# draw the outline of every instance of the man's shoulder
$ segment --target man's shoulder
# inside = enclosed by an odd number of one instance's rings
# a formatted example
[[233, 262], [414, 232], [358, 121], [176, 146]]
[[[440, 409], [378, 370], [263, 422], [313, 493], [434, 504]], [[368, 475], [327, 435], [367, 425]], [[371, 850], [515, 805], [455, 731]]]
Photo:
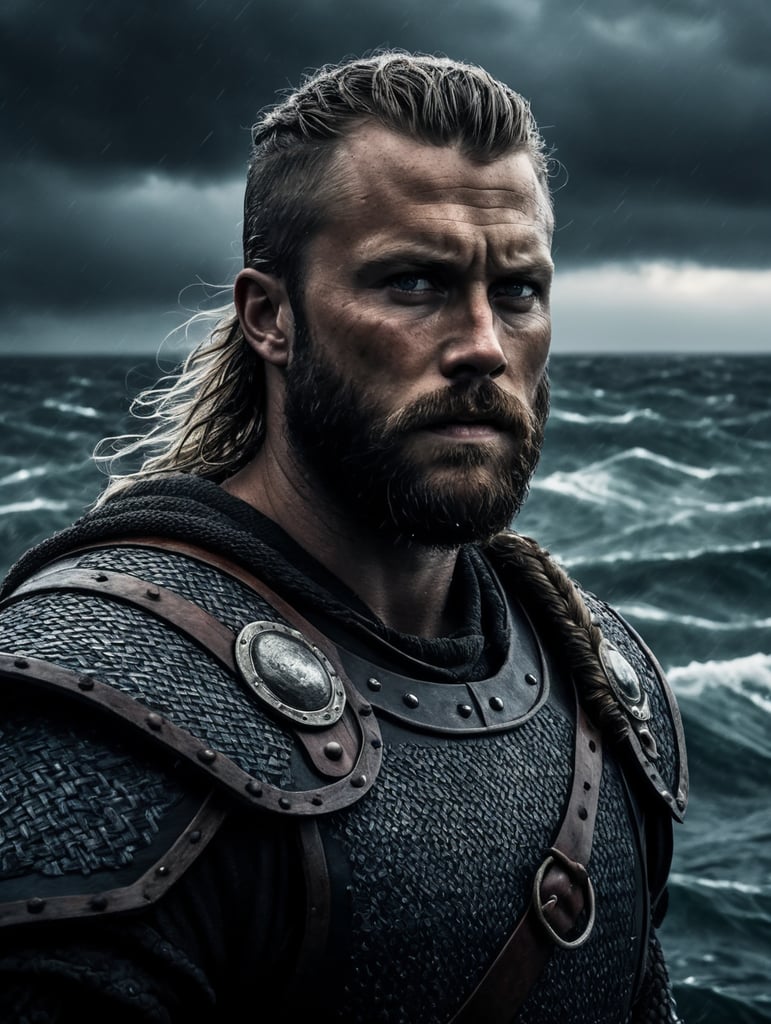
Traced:
[[610, 738], [641, 792], [647, 792], [676, 819], [681, 820], [687, 804], [688, 786], [687, 760], [682, 723], [676, 700], [656, 657], [631, 625], [611, 606], [575, 583], [555, 560], [532, 539], [510, 532], [498, 535], [486, 551], [506, 588], [518, 596], [543, 640], [573, 677], [580, 700]]

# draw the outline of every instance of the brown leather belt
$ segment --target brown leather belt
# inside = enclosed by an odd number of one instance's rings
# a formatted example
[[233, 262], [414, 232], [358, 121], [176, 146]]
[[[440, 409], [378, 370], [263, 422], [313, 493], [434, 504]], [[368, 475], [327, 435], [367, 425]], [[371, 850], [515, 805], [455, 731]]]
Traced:
[[[512, 1020], [532, 989], [556, 946], [568, 949], [577, 948], [589, 938], [594, 922], [594, 891], [586, 869], [590, 857], [602, 769], [601, 737], [581, 707], [577, 703], [573, 781], [570, 795], [559, 832], [536, 873], [530, 904], [503, 948], [474, 991], [453, 1019], [451, 1024], [503, 1024]], [[583, 916], [586, 922], [576, 938], [567, 938]], [[558, 913], [561, 925], [558, 931], [553, 921]]]

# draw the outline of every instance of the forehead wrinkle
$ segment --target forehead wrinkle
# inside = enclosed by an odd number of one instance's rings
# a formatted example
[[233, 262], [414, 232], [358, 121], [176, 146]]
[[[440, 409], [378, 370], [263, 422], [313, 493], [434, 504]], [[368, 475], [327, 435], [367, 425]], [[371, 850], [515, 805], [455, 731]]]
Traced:
[[[394, 189], [368, 190], [358, 197], [362, 201], [382, 202], [384, 192], [418, 206], [424, 215], [433, 208], [435, 212], [431, 219], [440, 220], [454, 220], [449, 208], [457, 210], [454, 221], [472, 223], [482, 226], [530, 223], [538, 224], [551, 233], [554, 227], [553, 213], [550, 201], [537, 184], [532, 188], [528, 186], [523, 189], [480, 186], [462, 186], [455, 183], [445, 187], [441, 184], [429, 183], [423, 177], [416, 178], [414, 184], [408, 181], [399, 181]], [[496, 215], [515, 215], [515, 219], [496, 220]], [[474, 216], [485, 212], [487, 217]]]
[[[365, 263], [432, 262], [442, 261], [479, 263], [504, 270], [517, 270], [524, 266], [543, 271], [551, 271], [552, 264], [549, 246], [537, 231], [524, 231], [502, 242], [459, 234], [455, 220], [449, 220], [450, 229], [446, 231], [428, 231], [424, 228], [416, 231], [410, 237], [394, 238], [387, 230], [369, 236], [363, 240], [357, 255]], [[439, 224], [439, 218], [431, 223]]]
[[506, 209], [512, 208], [512, 199], [517, 207], [529, 204], [539, 205], [538, 190], [530, 187], [518, 188], [498, 185], [488, 186], [483, 183], [472, 185], [460, 185], [447, 175], [447, 185], [441, 180], [428, 183], [424, 177], [400, 182], [397, 190], [418, 201], [427, 203], [450, 202], [465, 206], [475, 206], [480, 205], [485, 208], [496, 207]]

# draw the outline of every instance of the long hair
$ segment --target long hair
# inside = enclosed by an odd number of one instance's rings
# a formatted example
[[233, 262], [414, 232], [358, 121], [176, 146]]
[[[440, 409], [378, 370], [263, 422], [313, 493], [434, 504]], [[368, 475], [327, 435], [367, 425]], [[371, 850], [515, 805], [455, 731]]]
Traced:
[[[321, 227], [339, 183], [331, 167], [338, 140], [365, 122], [377, 123], [423, 143], [440, 146], [456, 145], [465, 156], [483, 163], [520, 149], [528, 154], [548, 196], [546, 149], [526, 99], [479, 67], [444, 58], [391, 51], [322, 68], [259, 119], [252, 129], [252, 143], [244, 203], [243, 244], [245, 265], [283, 278], [291, 299], [299, 299], [303, 257], [308, 242]], [[103, 502], [139, 479], [183, 471], [215, 479], [224, 479], [247, 463], [258, 451], [264, 439], [264, 368], [260, 359], [247, 343], [232, 305], [227, 307], [207, 338], [192, 351], [175, 378], [165, 378], [137, 398], [131, 409], [152, 424], [145, 434], [106, 439], [97, 446], [94, 458], [111, 476], [99, 500]], [[121, 459], [140, 463], [138, 470], [118, 472]]]

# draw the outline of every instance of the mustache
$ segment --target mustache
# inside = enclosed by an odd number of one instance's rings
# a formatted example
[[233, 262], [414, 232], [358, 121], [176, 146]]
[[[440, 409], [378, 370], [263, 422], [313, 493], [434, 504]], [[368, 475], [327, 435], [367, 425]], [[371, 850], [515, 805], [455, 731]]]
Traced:
[[396, 411], [388, 416], [384, 424], [384, 431], [389, 434], [400, 434], [441, 425], [451, 421], [489, 422], [498, 429], [525, 437], [535, 428], [534, 417], [517, 397], [506, 394], [488, 378], [474, 383], [455, 384], [435, 391]]

